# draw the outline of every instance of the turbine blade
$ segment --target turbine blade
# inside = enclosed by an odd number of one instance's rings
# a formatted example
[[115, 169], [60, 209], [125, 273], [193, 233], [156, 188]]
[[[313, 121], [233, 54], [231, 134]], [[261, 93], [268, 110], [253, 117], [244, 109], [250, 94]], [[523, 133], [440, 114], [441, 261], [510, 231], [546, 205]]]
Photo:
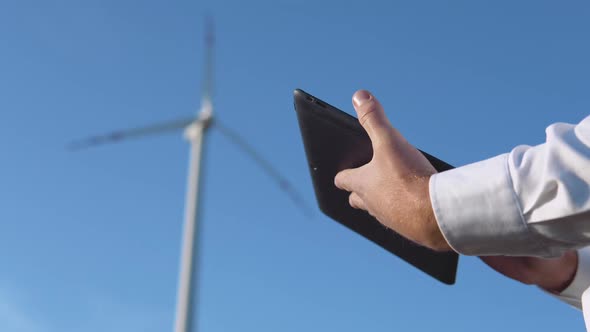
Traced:
[[202, 116], [213, 116], [214, 72], [214, 45], [215, 41], [213, 19], [211, 16], [207, 16], [205, 22], [205, 34], [204, 38], [205, 44], [204, 69], [202, 88], [202, 99], [201, 110], [200, 112]]
[[68, 149], [73, 150], [78, 150], [111, 143], [116, 143], [123, 140], [155, 135], [162, 134], [184, 128], [195, 120], [195, 118], [185, 118], [147, 126], [116, 131], [103, 135], [94, 136], [73, 142], [68, 145]]
[[223, 125], [216, 119], [212, 125], [217, 128], [221, 134], [227, 138], [256, 162], [268, 176], [272, 178], [289, 197], [294, 204], [308, 217], [312, 217], [312, 211], [306, 204], [302, 197], [286, 178], [282, 176], [278, 170], [277, 170], [237, 133], [231, 129]]

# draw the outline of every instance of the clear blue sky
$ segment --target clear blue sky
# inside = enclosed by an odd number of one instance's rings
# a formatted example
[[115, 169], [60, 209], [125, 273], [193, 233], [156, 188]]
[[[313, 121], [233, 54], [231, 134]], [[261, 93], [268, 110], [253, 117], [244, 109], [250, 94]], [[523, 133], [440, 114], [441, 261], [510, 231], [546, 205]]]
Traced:
[[[92, 134], [191, 115], [198, 110], [203, 57], [203, 19], [206, 13], [214, 15], [217, 28], [215, 104], [218, 118], [241, 133], [282, 171], [314, 207], [314, 199], [292, 103], [292, 89], [300, 87], [350, 112], [350, 98], [355, 89], [368, 88], [381, 99], [392, 121], [415, 145], [457, 166], [509, 151], [514, 145], [542, 143], [546, 126], [555, 121], [577, 122], [590, 113], [590, 45], [590, 4], [586, 1], [311, 1], [231, 0], [209, 1], [70, 0], [66, 1], [2, 0], [0, 12], [0, 330], [15, 332], [172, 331], [188, 151], [180, 133], [73, 153], [63, 148], [68, 141]], [[198, 322], [199, 331], [556, 331], [583, 331], [582, 314], [532, 287], [526, 287], [495, 274], [476, 258], [461, 258], [456, 286], [449, 287], [436, 282], [381, 249], [318, 213], [306, 219], [250, 159], [213, 130], [206, 151]]]

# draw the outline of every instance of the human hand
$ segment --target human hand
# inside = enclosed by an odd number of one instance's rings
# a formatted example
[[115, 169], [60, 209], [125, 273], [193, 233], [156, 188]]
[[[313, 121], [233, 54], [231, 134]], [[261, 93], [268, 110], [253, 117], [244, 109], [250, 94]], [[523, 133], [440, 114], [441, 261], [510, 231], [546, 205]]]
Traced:
[[353, 95], [353, 104], [358, 116], [359, 121], [371, 139], [373, 150], [373, 158], [369, 163], [358, 168], [343, 170], [335, 176], [335, 185], [339, 188], [350, 192], [349, 203], [354, 208], [366, 210], [380, 222], [405, 237], [417, 243], [438, 251], [445, 251], [451, 249], [442, 234], [436, 221], [429, 197], [429, 177], [437, 171], [420, 152], [410, 144], [405, 139], [389, 122], [380, 103], [368, 91], [360, 90]]
[[569, 251], [557, 258], [549, 258], [502, 256], [480, 256], [481, 260], [498, 272], [512, 279], [526, 284], [538, 286], [550, 292], [559, 293], [569, 286], [576, 274], [578, 263], [578, 256], [576, 251]]

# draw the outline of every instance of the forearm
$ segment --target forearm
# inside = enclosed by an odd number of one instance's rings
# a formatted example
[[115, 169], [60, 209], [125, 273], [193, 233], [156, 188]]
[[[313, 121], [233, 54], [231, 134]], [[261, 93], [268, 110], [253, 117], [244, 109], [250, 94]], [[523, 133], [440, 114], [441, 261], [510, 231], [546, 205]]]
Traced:
[[577, 271], [578, 265], [578, 251], [568, 251], [560, 257], [556, 258], [542, 259], [544, 258], [530, 258], [531, 270], [537, 276], [533, 278], [534, 284], [547, 291], [553, 293], [558, 294], [564, 291], [573, 281]]
[[529, 285], [535, 285], [551, 293], [559, 293], [566, 289], [572, 282], [576, 274], [578, 263], [578, 255], [576, 251], [568, 251], [562, 256], [555, 258], [522, 257], [506, 256], [481, 256], [480, 259], [488, 265], [500, 273], [510, 278]]
[[539, 286], [561, 300], [582, 310], [582, 295], [590, 286], [590, 246], [577, 251], [575, 266], [575, 271], [570, 282], [569, 282], [565, 288], [559, 291], [552, 290], [551, 288]]

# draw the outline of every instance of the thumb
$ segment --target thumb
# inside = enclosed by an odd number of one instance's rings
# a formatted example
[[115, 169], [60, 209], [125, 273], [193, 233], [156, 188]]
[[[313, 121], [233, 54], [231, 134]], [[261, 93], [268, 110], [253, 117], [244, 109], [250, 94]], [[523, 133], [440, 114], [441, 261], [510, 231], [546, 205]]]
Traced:
[[401, 137], [401, 136], [392, 126], [386, 116], [383, 108], [379, 101], [369, 92], [365, 90], [358, 90], [353, 96], [353, 104], [357, 114], [359, 121], [369, 136], [374, 148], [379, 145], [390, 143], [392, 138]]

